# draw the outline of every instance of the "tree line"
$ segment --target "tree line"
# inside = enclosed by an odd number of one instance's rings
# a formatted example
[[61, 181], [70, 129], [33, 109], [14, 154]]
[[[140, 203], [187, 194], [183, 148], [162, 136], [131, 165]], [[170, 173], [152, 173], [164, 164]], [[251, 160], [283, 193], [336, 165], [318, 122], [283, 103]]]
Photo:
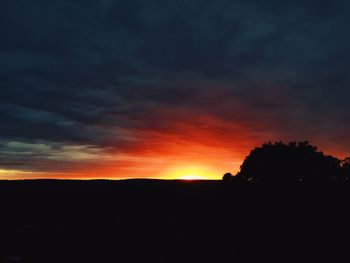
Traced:
[[273, 143], [269, 142], [264, 144], [260, 147], [253, 149], [243, 162], [238, 173], [234, 175], [227, 173], [223, 176], [223, 182], [230, 182], [236, 181], [247, 182], [261, 182], [284, 183], [321, 182], [319, 183], [332, 182], [341, 182], [350, 181], [350, 156], [342, 160], [317, 150], [317, 147], [312, 145], [307, 141], [301, 142], [290, 142], [286, 144], [280, 141]]

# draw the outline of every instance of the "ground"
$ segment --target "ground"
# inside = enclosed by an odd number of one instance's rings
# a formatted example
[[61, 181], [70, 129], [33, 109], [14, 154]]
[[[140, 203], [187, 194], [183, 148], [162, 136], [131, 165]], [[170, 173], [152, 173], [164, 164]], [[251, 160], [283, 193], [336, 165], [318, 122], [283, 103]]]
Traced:
[[349, 186], [298, 186], [288, 187], [246, 184], [236, 184], [226, 185], [219, 181], [169, 181], [147, 180], [105, 181], [34, 181], [0, 182], [1, 209], [0, 242], [0, 262], [201, 262], [205, 260], [212, 262], [285, 262], [314, 261], [320, 259], [334, 262], [339, 259], [348, 260], [349, 234], [349, 217], [347, 213], [350, 197]]

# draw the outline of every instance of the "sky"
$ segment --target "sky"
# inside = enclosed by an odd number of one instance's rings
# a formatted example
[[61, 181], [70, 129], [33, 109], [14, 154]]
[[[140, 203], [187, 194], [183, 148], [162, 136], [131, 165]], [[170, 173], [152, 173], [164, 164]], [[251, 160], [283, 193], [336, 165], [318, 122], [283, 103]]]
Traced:
[[220, 179], [225, 172], [236, 173], [250, 150], [268, 141], [309, 141], [326, 153], [342, 158], [350, 155], [350, 51], [350, 1], [285, 1], [179, 0], [175, 1], [137, 0], [50, 0], [3, 0], [0, 11], [0, 179], [64, 178], [69, 179], [184, 178]]

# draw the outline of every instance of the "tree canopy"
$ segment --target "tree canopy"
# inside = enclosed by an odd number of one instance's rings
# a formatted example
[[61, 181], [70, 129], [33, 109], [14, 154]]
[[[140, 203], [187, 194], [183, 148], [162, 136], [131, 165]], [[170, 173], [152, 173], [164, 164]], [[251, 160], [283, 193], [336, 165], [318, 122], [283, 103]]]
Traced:
[[287, 144], [280, 142], [273, 143], [269, 142], [264, 144], [260, 147], [254, 148], [244, 160], [239, 173], [235, 176], [243, 181], [266, 182], [286, 182], [290, 183], [295, 182], [327, 182], [344, 180], [350, 176], [350, 157], [342, 161], [330, 155], [326, 155], [314, 146], [306, 142], [291, 142]]

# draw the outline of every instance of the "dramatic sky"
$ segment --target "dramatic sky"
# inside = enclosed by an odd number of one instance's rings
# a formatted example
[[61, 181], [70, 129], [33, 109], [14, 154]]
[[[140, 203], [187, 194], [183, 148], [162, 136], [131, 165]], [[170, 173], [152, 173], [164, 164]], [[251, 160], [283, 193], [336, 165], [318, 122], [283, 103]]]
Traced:
[[288, 1], [178, 0], [174, 1], [134, 0], [3, 0], [0, 6], [0, 179], [39, 178], [121, 178], [139, 177], [170, 178], [196, 177], [203, 178], [221, 178], [224, 172], [237, 172], [242, 161], [252, 148], [268, 141], [284, 141], [307, 140], [323, 151], [341, 158], [350, 155], [350, 27], [350, 1]]

